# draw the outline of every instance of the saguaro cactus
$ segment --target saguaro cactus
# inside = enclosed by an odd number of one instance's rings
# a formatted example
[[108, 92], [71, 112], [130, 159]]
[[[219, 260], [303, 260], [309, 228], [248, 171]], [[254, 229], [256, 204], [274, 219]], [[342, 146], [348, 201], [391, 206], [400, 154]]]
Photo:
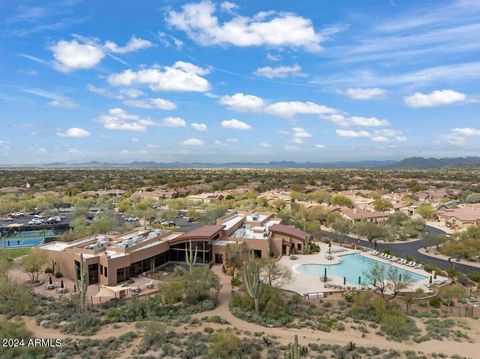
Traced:
[[245, 263], [243, 272], [244, 274], [244, 280], [248, 294], [254, 300], [255, 308], [256, 313], [259, 313], [259, 299], [261, 291], [260, 268], [259, 264], [252, 255], [251, 258]]
[[80, 275], [76, 269], [75, 272], [75, 285], [79, 293], [80, 297], [80, 307], [81, 311], [85, 311], [85, 303], [86, 295], [88, 287], [88, 267], [83, 257], [83, 254], [80, 254], [80, 261], [79, 268]]
[[186, 252], [186, 262], [189, 268], [189, 272], [191, 273], [193, 269], [193, 267], [196, 262], [198, 250], [198, 248], [196, 247], [194, 252], [192, 246], [192, 241], [189, 241], [189, 248]]
[[294, 340], [294, 344], [293, 342], [290, 346], [289, 359], [299, 359], [301, 355], [301, 347], [298, 342], [298, 335], [295, 335]]

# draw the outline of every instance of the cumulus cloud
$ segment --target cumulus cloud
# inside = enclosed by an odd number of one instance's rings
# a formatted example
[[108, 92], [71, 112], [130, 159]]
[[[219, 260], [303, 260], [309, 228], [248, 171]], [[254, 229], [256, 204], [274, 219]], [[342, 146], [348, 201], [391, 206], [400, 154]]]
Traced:
[[201, 76], [207, 74], [210, 70], [201, 68], [192, 64], [181, 61], [177, 61], [173, 66], [166, 66], [162, 68], [153, 67], [149, 69], [144, 69], [137, 71], [129, 69], [122, 72], [110, 75], [108, 78], [109, 83], [114, 86], [129, 86], [135, 84], [141, 84], [148, 85], [152, 91], [173, 91], [184, 92], [188, 91], [195, 92], [205, 92], [209, 90], [211, 84]]
[[387, 91], [383, 89], [377, 88], [348, 88], [344, 93], [348, 96], [354, 99], [361, 100], [365, 100], [376, 99], [384, 97]]
[[296, 143], [303, 143], [304, 139], [312, 137], [312, 135], [303, 128], [297, 127], [293, 127], [292, 130], [293, 141]]
[[161, 122], [163, 126], [168, 127], [186, 127], [186, 121], [179, 117], [168, 117], [164, 119]]
[[157, 122], [149, 118], [142, 118], [139, 116], [130, 114], [120, 108], [113, 108], [108, 111], [108, 114], [101, 115], [96, 118], [97, 122], [102, 123], [105, 129], [116, 130], [138, 131], [145, 132], [149, 127], [157, 125], [159, 124]]
[[230, 129], [241, 130], [248, 130], [252, 128], [252, 126], [244, 122], [240, 121], [236, 119], [232, 119], [230, 120], [225, 120], [221, 122], [221, 126], [224, 128]]
[[220, 97], [219, 102], [220, 103], [227, 106], [232, 109], [243, 112], [256, 112], [261, 110], [264, 105], [264, 101], [259, 97], [252, 95], [246, 95], [242, 93], [237, 93], [231, 96], [226, 95]]
[[127, 89], [123, 89], [119, 92], [124, 96], [130, 98], [137, 98], [144, 95], [144, 94], [145, 93], [140, 90], [133, 88], [125, 88]]
[[371, 127], [385, 126], [389, 125], [389, 121], [388, 120], [378, 119], [374, 117], [368, 117], [370, 118], [364, 117], [350, 117], [349, 120], [350, 120], [352, 125], [356, 126]]
[[462, 93], [453, 90], [446, 89], [442, 90], [437, 90], [432, 92], [428, 94], [425, 94], [418, 92], [410, 96], [404, 97], [404, 101], [407, 106], [415, 108], [424, 107], [433, 107], [447, 105], [455, 103], [464, 102], [466, 99], [466, 95]]
[[480, 129], [470, 128], [454, 128], [452, 131], [454, 134], [466, 136], [480, 136]]
[[207, 125], [203, 123], [192, 123], [191, 125], [195, 130], [202, 131], [207, 131]]
[[104, 47], [107, 50], [114, 53], [123, 54], [131, 52], [135, 52], [144, 49], [152, 47], [154, 45], [150, 41], [139, 38], [138, 39], [134, 34], [129, 41], [125, 46], [121, 47], [111, 41], [106, 41]]
[[181, 142], [182, 145], [191, 146], [199, 146], [204, 145], [204, 141], [201, 140], [196, 138], [192, 138], [185, 140]]
[[226, 95], [219, 98], [219, 103], [227, 106], [231, 109], [243, 112], [261, 112], [280, 117], [290, 118], [298, 114], [312, 115], [331, 114], [338, 112], [335, 109], [312, 102], [291, 101], [283, 102], [276, 102], [268, 104], [260, 97], [253, 95], [248, 95], [241, 93], [237, 93], [231, 96]]
[[290, 118], [297, 114], [314, 115], [319, 115], [324, 114], [335, 113], [336, 110], [323, 105], [320, 105], [313, 102], [288, 101], [290, 102], [277, 102], [269, 105], [265, 108], [265, 112], [276, 116]]
[[253, 73], [257, 76], [265, 77], [271, 79], [278, 78], [299, 77], [303, 77], [307, 75], [301, 72], [301, 67], [297, 64], [291, 66], [280, 66], [274, 67], [268, 66], [259, 68]]
[[470, 138], [480, 137], [480, 129], [465, 127], [463, 128], [453, 128], [450, 133], [440, 136], [441, 138], [445, 140], [450, 144], [457, 146], [464, 146], [470, 143]]
[[314, 148], [319, 149], [325, 149], [326, 146], [322, 144], [316, 144], [315, 143]]
[[337, 135], [341, 137], [357, 138], [362, 137], [370, 137], [370, 133], [367, 131], [362, 130], [360, 131], [349, 130], [337, 129], [336, 132]]
[[160, 98], [148, 98], [146, 99], [129, 99], [124, 101], [124, 104], [128, 106], [133, 107], [145, 109], [155, 109], [172, 110], [178, 108], [173, 102]]
[[265, 45], [270, 47], [285, 48], [302, 48], [311, 52], [317, 52], [322, 49], [321, 43], [324, 39], [323, 35], [315, 31], [311, 20], [291, 13], [278, 13], [273, 11], [261, 12], [251, 17], [235, 15], [228, 21], [221, 23], [215, 15], [216, 6], [211, 1], [202, 1], [202, 2], [183, 5], [181, 11], [170, 11], [167, 16], [167, 21], [170, 26], [183, 31], [192, 39], [203, 46], [214, 45], [230, 45], [244, 47]]
[[49, 48], [53, 52], [54, 60], [54, 66], [58, 71], [65, 72], [70, 72], [81, 69], [87, 69], [92, 68], [101, 62], [105, 55], [104, 50], [99, 45], [94, 42], [80, 43], [75, 39], [70, 41], [61, 40]]
[[55, 134], [60, 137], [79, 138], [87, 137], [91, 135], [89, 131], [80, 128], [74, 127], [64, 131], [59, 131]]

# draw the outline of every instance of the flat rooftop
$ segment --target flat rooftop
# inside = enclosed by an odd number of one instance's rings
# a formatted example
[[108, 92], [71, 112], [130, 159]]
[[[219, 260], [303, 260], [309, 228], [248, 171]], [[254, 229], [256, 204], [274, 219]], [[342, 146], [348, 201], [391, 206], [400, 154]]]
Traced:
[[224, 229], [228, 231], [229, 230], [240, 223], [241, 222], [246, 218], [244, 215], [237, 215], [222, 223], [225, 227]]

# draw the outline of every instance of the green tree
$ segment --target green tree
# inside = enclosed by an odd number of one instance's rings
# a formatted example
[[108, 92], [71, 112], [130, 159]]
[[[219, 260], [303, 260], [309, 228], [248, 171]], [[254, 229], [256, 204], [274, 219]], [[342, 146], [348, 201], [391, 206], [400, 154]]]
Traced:
[[393, 208], [393, 206], [391, 202], [389, 200], [381, 198], [379, 198], [374, 201], [373, 206], [374, 210], [380, 212], [386, 212]]
[[343, 195], [333, 195], [335, 196], [331, 197], [330, 203], [331, 205], [342, 206], [346, 207], [353, 208], [354, 204], [352, 200], [349, 198]]
[[366, 238], [370, 243], [375, 240], [385, 240], [389, 234], [387, 228], [383, 226], [374, 223], [368, 222], [356, 222], [354, 225], [354, 232], [359, 236]]
[[43, 272], [44, 268], [48, 261], [49, 257], [47, 252], [43, 250], [37, 249], [32, 251], [28, 254], [22, 258], [21, 263], [23, 270], [27, 273], [30, 278], [31, 283], [39, 283], [39, 275]]
[[463, 299], [468, 298], [468, 292], [465, 287], [462, 286], [458, 284], [453, 284], [455, 285], [449, 285], [441, 287], [438, 294], [439, 297], [446, 305], [451, 306], [454, 304], [455, 300], [459, 300]]
[[431, 220], [435, 218], [437, 214], [436, 210], [431, 204], [427, 203], [421, 203], [417, 208], [417, 214], [419, 215], [423, 218], [427, 220]]

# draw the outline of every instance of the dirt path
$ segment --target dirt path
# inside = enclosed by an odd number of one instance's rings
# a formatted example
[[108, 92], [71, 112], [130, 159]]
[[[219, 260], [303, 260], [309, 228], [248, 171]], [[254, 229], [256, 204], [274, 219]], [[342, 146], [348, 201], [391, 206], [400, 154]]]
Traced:
[[[386, 340], [385, 338], [371, 333], [366, 337], [362, 339], [362, 333], [354, 330], [347, 330], [343, 332], [334, 331], [329, 333], [310, 329], [276, 328], [270, 328], [243, 321], [232, 315], [228, 307], [231, 291], [230, 277], [224, 275], [218, 265], [212, 269], [219, 275], [222, 286], [219, 295], [219, 306], [213, 310], [192, 315], [195, 318], [217, 315], [230, 322], [230, 326], [235, 327], [241, 330], [255, 332], [263, 332], [271, 336], [277, 336], [280, 343], [284, 345], [291, 343], [295, 334], [299, 335], [299, 341], [304, 345], [315, 342], [344, 345], [351, 341], [355, 342], [359, 346], [374, 346], [386, 349], [394, 349], [402, 351], [411, 350], [422, 351], [425, 353], [439, 352], [451, 355], [456, 354], [473, 358], [478, 357], [479, 343], [470, 343], [450, 341], [440, 341], [432, 340], [418, 344], [414, 342], [405, 342], [399, 343]], [[208, 323], [209, 326], [215, 329], [220, 328], [225, 326]], [[480, 338], [475, 338], [477, 342]]]
[[102, 340], [106, 339], [110, 337], [116, 337], [121, 335], [129, 331], [137, 332], [137, 330], [134, 323], [116, 323], [115, 326], [113, 324], [109, 324], [101, 327], [99, 331], [91, 336], [86, 336], [67, 334], [62, 333], [59, 329], [49, 328], [45, 328], [40, 326], [36, 324], [34, 317], [23, 316], [22, 319], [24, 320], [26, 328], [33, 333], [33, 336], [37, 338], [57, 338], [62, 339], [67, 338], [84, 339], [88, 338]]
[[[473, 358], [478, 357], [480, 334], [477, 322], [472, 320], [467, 321], [472, 330], [471, 334], [477, 343], [432, 340], [418, 344], [413, 342], [404, 342], [400, 343], [389, 341], [382, 337], [371, 333], [366, 337], [362, 338], [362, 333], [354, 330], [347, 330], [343, 332], [336, 331], [328, 333], [304, 328], [300, 329], [270, 328], [243, 321], [232, 315], [228, 307], [231, 294], [230, 277], [224, 275], [221, 271], [221, 267], [216, 266], [212, 269], [219, 275], [222, 287], [219, 293], [219, 306], [211, 311], [198, 313], [191, 317], [196, 318], [217, 315], [228, 321], [231, 326], [243, 331], [262, 332], [270, 336], [276, 336], [278, 341], [283, 345], [291, 343], [295, 334], [299, 335], [299, 341], [304, 345], [315, 342], [344, 345], [351, 341], [355, 342], [358, 346], [371, 346], [402, 351], [410, 350], [421, 351], [425, 353], [444, 353], [451, 356], [455, 354]], [[37, 338], [73, 338], [84, 339], [88, 337], [83, 336], [64, 334], [57, 329], [40, 327], [35, 322], [35, 318], [29, 317], [23, 317], [27, 328]], [[117, 337], [129, 331], [138, 332], [134, 323], [117, 323], [115, 327], [111, 324], [104, 326], [94, 335], [88, 338], [103, 340], [113, 336]], [[205, 323], [197, 327], [182, 327], [175, 329], [182, 332], [194, 332], [201, 331], [206, 327], [217, 329], [225, 328], [227, 325], [212, 323]], [[134, 340], [132, 346], [119, 356], [119, 358], [128, 358], [140, 341], [140, 337]]]

